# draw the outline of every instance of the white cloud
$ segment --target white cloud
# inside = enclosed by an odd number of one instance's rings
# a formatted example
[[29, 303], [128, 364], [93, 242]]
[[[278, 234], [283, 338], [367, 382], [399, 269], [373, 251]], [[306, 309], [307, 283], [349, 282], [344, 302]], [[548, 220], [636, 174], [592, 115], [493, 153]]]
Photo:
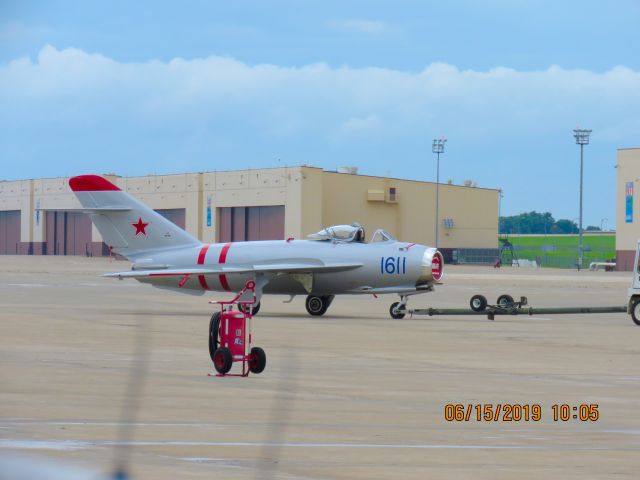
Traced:
[[[417, 72], [375, 67], [364, 68], [334, 67], [321, 63], [292, 67], [264, 64], [251, 65], [233, 58], [214, 56], [204, 58], [126, 63], [77, 49], [45, 46], [35, 59], [21, 58], [0, 65], [0, 143], [4, 146], [0, 160], [6, 178], [64, 174], [60, 169], [63, 163], [75, 172], [115, 170], [123, 174], [273, 165], [273, 159], [282, 158], [283, 163], [310, 163], [331, 167], [336, 156], [350, 164], [367, 161], [367, 167], [383, 174], [392, 159], [399, 176], [431, 178], [426, 164], [430, 151], [430, 139], [444, 134], [449, 138], [443, 176], [450, 159], [457, 170], [485, 185], [497, 186], [516, 183], [514, 172], [527, 172], [518, 189], [531, 188], [540, 178], [548, 187], [567, 192], [566, 180], [573, 175], [571, 128], [578, 124], [594, 129], [589, 154], [601, 146], [603, 154], [591, 164], [592, 174], [614, 184], [611, 164], [615, 148], [639, 145], [640, 73], [621, 65], [603, 73], [555, 66], [539, 71], [519, 71], [501, 66], [487, 71], [462, 70], [447, 63], [434, 63]], [[545, 201], [558, 202], [560, 197], [545, 195]], [[538, 205], [526, 205], [523, 209], [544, 208]], [[571, 198], [562, 200], [567, 206], [575, 203]]]
[[308, 135], [329, 140], [346, 133], [358, 131], [359, 135], [385, 135], [390, 138], [434, 130], [472, 140], [483, 135], [508, 135], [520, 132], [543, 132], [583, 123], [612, 137], [617, 126], [635, 126], [640, 102], [640, 73], [625, 67], [617, 67], [602, 73], [552, 66], [542, 71], [524, 72], [502, 67], [486, 71], [461, 70], [446, 63], [432, 63], [418, 73], [381, 68], [333, 68], [323, 63], [290, 68], [267, 64], [249, 65], [233, 58], [214, 56], [189, 60], [178, 58], [166, 62], [125, 63], [74, 48], [61, 49], [46, 45], [35, 60], [24, 58], [0, 65], [0, 123], [6, 125], [17, 121], [37, 125], [50, 116], [74, 129], [77, 123], [118, 120], [127, 125], [138, 124], [150, 128], [200, 127], [205, 123], [241, 125], [248, 133], [280, 137]]
[[388, 26], [382, 21], [359, 19], [351, 19], [349, 20], [333, 21], [329, 23], [332, 28], [370, 34], [378, 34], [388, 30]]

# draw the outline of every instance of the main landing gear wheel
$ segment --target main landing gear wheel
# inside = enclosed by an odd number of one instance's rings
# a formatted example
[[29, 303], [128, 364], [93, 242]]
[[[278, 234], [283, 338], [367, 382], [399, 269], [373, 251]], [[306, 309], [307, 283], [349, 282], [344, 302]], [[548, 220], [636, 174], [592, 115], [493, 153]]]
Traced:
[[402, 304], [399, 302], [395, 302], [391, 304], [389, 311], [390, 314], [393, 319], [401, 319], [405, 317], [406, 313], [404, 312], [396, 311], [396, 309]]
[[214, 356], [219, 344], [219, 330], [221, 314], [220, 312], [217, 312], [212, 315], [210, 322], [209, 329], [209, 351], [211, 359], [215, 362]]
[[229, 372], [232, 366], [233, 360], [231, 352], [227, 347], [219, 347], [215, 352], [213, 356], [213, 361], [215, 369], [221, 374], [225, 374]]
[[470, 307], [473, 311], [477, 312], [481, 312], [485, 310], [487, 306], [488, 303], [486, 298], [482, 295], [475, 295], [471, 297], [470, 302]]
[[514, 300], [512, 296], [507, 294], [503, 294], [498, 297], [497, 301], [497, 305], [504, 307], [511, 306], [514, 302]]
[[[259, 301], [258, 302], [251, 306], [251, 315], [254, 316], [259, 312], [260, 308], [261, 305]], [[241, 304], [239, 304], [238, 307], [240, 311], [244, 312], [245, 310], [245, 305]]]
[[263, 349], [259, 347], [252, 347], [250, 354], [248, 363], [250, 372], [256, 374], [261, 373], [264, 369], [266, 365], [266, 355]]
[[309, 314], [313, 316], [320, 316], [325, 313], [332, 302], [334, 297], [332, 294], [328, 296], [308, 296], [305, 303], [306, 309]]
[[640, 326], [640, 300], [636, 301], [635, 301], [632, 307], [631, 312], [631, 316], [633, 321], [636, 325]]

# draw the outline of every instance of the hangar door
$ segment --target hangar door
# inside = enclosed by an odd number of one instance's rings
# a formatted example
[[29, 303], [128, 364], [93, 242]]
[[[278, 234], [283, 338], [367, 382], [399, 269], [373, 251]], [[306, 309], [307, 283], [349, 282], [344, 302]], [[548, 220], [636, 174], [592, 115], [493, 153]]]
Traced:
[[186, 211], [183, 207], [178, 209], [160, 209], [154, 210], [158, 213], [178, 226], [183, 229], [185, 229], [186, 221], [185, 222]]
[[46, 244], [44, 253], [50, 255], [77, 255], [88, 256], [92, 254], [92, 223], [88, 215], [80, 212], [47, 211], [45, 219], [46, 234], [45, 235]]
[[285, 209], [283, 205], [276, 206], [244, 207], [226, 207], [218, 209], [219, 227], [219, 241], [224, 242], [262, 240], [273, 240], [284, 239], [284, 225]]
[[21, 236], [20, 233], [20, 226], [21, 214], [20, 210], [13, 210], [9, 211], [0, 211], [0, 254], [19, 254]]

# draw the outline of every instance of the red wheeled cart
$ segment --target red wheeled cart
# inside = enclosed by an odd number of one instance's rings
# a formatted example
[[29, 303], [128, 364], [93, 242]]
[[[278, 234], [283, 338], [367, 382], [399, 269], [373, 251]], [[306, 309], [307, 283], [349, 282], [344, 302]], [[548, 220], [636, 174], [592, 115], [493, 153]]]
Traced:
[[[256, 374], [261, 373], [266, 365], [266, 355], [262, 348], [251, 346], [252, 342], [250, 327], [252, 316], [252, 306], [256, 304], [255, 281], [248, 281], [243, 289], [231, 301], [212, 301], [208, 303], [221, 305], [221, 311], [214, 313], [210, 321], [209, 334], [209, 352], [218, 376], [232, 375], [237, 376], [248, 376], [249, 372]], [[242, 373], [234, 374], [228, 374], [235, 362], [242, 362]], [[247, 291], [252, 293], [252, 300], [239, 300], [247, 297]], [[235, 304], [238, 310], [232, 309]]]

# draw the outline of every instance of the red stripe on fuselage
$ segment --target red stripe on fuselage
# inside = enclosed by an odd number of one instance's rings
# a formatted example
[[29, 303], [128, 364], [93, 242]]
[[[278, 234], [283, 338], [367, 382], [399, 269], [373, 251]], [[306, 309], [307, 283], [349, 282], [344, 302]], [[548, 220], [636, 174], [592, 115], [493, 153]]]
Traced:
[[[199, 253], [197, 264], [201, 265], [204, 264], [205, 258], [210, 245], [208, 244], [204, 244], [206, 245], [203, 245]], [[198, 278], [199, 282], [201, 286], [204, 290], [209, 290], [209, 288], [206, 279], [204, 275], [199, 275]]]
[[[229, 250], [231, 246], [231, 243], [226, 243], [221, 250], [219, 258], [219, 264], [223, 264], [226, 262], [226, 258]], [[222, 274], [218, 276], [222, 287], [226, 292], [231, 290], [227, 280], [226, 275]]]

